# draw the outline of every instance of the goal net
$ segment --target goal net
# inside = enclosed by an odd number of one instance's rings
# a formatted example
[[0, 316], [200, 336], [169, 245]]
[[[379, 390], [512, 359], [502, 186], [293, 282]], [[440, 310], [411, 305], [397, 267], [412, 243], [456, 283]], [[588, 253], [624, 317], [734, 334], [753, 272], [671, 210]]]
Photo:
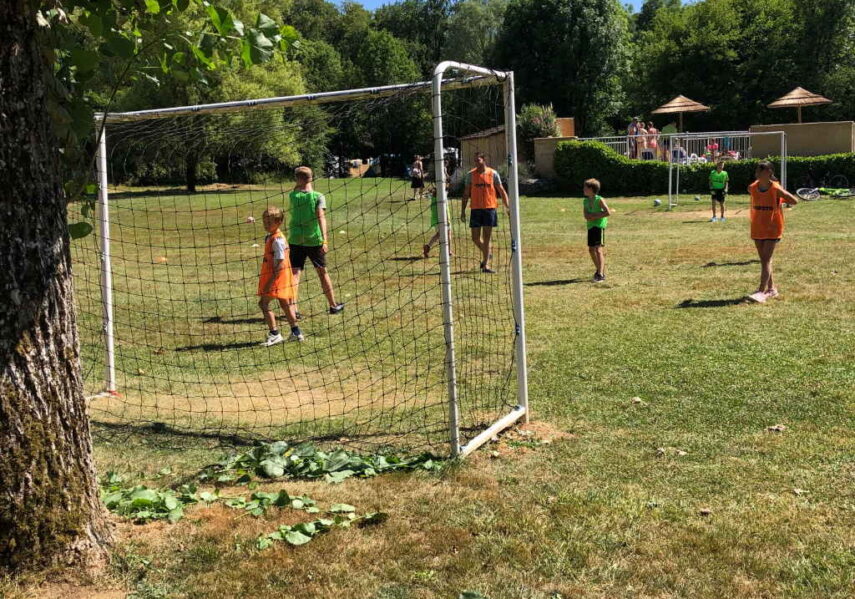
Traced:
[[[680, 133], [660, 136], [656, 148], [638, 147], [637, 151], [642, 158], [653, 159], [660, 156], [669, 162], [668, 183], [669, 209], [675, 207], [679, 202], [681, 193], [692, 196], [705, 195], [708, 190], [705, 186], [700, 189], [691, 183], [692, 179], [686, 176], [686, 169], [706, 165], [712, 170], [717, 162], [724, 162], [755, 159], [768, 159], [774, 163], [782, 184], [787, 187], [787, 147], [786, 132], [762, 132], [754, 133], [742, 131], [730, 132]], [[638, 146], [649, 146], [638, 142]]]
[[[118, 432], [255, 440], [303, 440], [373, 449], [391, 447], [465, 454], [491, 434], [526, 414], [524, 344], [516, 172], [512, 75], [469, 66], [446, 64], [433, 81], [371, 89], [112, 114], [100, 121], [99, 194], [94, 212], [84, 202], [70, 207], [70, 222], [89, 217], [96, 232], [73, 242], [74, 274], [85, 380], [95, 434]], [[289, 265], [303, 341], [264, 345], [269, 331], [258, 304], [259, 272], [266, 245], [262, 214], [273, 205], [284, 210], [283, 234], [290, 241], [284, 262]], [[469, 223], [460, 222], [460, 193], [475, 152], [484, 152], [510, 193], [511, 215], [501, 212], [492, 239], [492, 273], [483, 272], [481, 252], [470, 239]], [[326, 224], [326, 255], [312, 241], [299, 243], [292, 193], [298, 165], [313, 169], [313, 226]], [[285, 339], [293, 329], [275, 300], [270, 304]]]

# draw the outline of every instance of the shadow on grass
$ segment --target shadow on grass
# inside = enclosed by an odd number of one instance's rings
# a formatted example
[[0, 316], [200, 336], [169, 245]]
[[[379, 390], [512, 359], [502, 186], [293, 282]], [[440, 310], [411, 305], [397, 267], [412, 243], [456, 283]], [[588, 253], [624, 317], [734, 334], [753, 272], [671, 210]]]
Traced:
[[419, 261], [425, 259], [421, 256], [409, 256], [407, 257], [395, 257], [389, 258], [390, 261], [394, 261], [411, 262]]
[[715, 300], [700, 300], [686, 299], [675, 307], [677, 308], [713, 308], [722, 307], [741, 304], [745, 302], [744, 297], [739, 298]]
[[260, 347], [260, 342], [234, 342], [236, 343], [225, 344], [213, 343], [189, 346], [176, 347], [175, 352], [183, 352], [200, 350], [205, 351], [224, 351], [242, 349], [254, 347]]
[[214, 316], [201, 321], [205, 324], [257, 324], [264, 323], [263, 317], [255, 317], [239, 318], [225, 319], [220, 316]]
[[562, 280], [542, 281], [526, 283], [525, 286], [560, 286], [579, 283], [589, 282], [590, 279], [577, 278], [575, 279]]
[[728, 262], [722, 263], [710, 262], [702, 266], [704, 268], [716, 267], [733, 266], [743, 266], [755, 264], [759, 264], [761, 260], [753, 259], [739, 262]]

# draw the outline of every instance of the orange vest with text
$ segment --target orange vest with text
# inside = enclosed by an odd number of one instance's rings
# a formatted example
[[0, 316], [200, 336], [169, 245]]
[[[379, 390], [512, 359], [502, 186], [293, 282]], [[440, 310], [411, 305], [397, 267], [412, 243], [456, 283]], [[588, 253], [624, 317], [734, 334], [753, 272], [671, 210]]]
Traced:
[[[257, 294], [278, 299], [295, 299], [295, 294], [292, 279], [292, 272], [289, 257], [289, 250], [286, 244], [283, 264], [278, 272], [274, 273], [273, 267], [274, 261], [273, 244], [276, 239], [280, 238], [285, 239], [281, 231], [277, 229], [276, 233], [270, 234], [265, 243]], [[264, 293], [271, 281], [270, 292]]]
[[751, 226], [751, 238], [756, 240], [763, 239], [781, 239], [784, 228], [784, 219], [782, 203], [783, 199], [781, 193], [782, 187], [778, 182], [772, 181], [769, 188], [765, 191], [760, 191], [759, 182], [756, 181], [749, 186], [749, 192], [751, 196], [751, 210], [750, 214]]
[[497, 195], [494, 183], [494, 172], [492, 168], [487, 167], [483, 173], [479, 173], [477, 168], [470, 171], [470, 187], [471, 209], [496, 209], [498, 205], [497, 200]]

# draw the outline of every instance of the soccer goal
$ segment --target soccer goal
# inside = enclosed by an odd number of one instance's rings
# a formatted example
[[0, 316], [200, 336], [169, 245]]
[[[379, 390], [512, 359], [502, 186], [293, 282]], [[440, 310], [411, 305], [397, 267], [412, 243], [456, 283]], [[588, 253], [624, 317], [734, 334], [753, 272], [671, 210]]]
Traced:
[[[70, 219], [92, 218], [95, 234], [73, 241], [74, 276], [85, 380], [95, 434], [121, 431], [254, 440], [303, 440], [368, 449], [428, 450], [464, 456], [528, 413], [527, 383], [513, 73], [446, 61], [436, 68], [433, 80], [399, 85], [101, 115], [98, 120], [97, 173], [99, 189], [94, 212], [83, 202], [69, 207]], [[299, 328], [305, 340], [264, 345], [269, 328], [258, 305], [259, 271], [267, 245], [262, 214], [273, 205], [282, 209]], [[500, 212], [492, 237], [492, 272], [484, 272], [481, 252], [470, 239], [469, 222], [461, 222], [460, 192], [477, 151], [485, 154], [507, 190], [511, 210]], [[293, 210], [294, 167], [312, 167], [313, 204], [308, 218]], [[292, 325], [274, 301], [278, 327], [286, 338]]]
[[726, 161], [759, 158], [768, 159], [774, 163], [783, 187], [787, 187], [787, 138], [785, 132], [759, 132], [731, 131], [726, 132], [683, 133], [660, 135], [659, 143], [669, 163], [668, 176], [668, 210], [672, 209], [679, 203], [681, 192], [696, 195], [702, 194], [702, 190], [687, 188], [687, 179], [684, 172], [687, 166], [707, 164], [711, 170], [718, 161]]

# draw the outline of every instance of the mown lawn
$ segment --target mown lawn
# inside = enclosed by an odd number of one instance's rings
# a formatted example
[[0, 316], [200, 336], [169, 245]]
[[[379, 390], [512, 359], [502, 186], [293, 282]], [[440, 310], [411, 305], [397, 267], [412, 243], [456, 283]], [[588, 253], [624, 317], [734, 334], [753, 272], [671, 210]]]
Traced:
[[[780, 299], [761, 306], [739, 301], [756, 287], [760, 267], [747, 233], [747, 197], [729, 199], [729, 221], [710, 224], [707, 203], [687, 202], [672, 213], [652, 208], [652, 198], [611, 199], [616, 211], [607, 234], [607, 283], [593, 285], [578, 199], [534, 198], [524, 200], [524, 246], [531, 401], [539, 437], [550, 430], [572, 435], [531, 449], [518, 442], [485, 449], [441, 473], [400, 474], [336, 484], [294, 482], [259, 487], [310, 495], [323, 504], [346, 501], [360, 509], [389, 512], [388, 522], [371, 528], [332, 531], [301, 547], [252, 548], [256, 536], [295, 516], [274, 512], [256, 520], [219, 508], [193, 508], [179, 524], [119, 525], [115, 559], [109, 574], [91, 586], [139, 598], [270, 597], [411, 599], [454, 598], [467, 589], [492, 599], [625, 598], [843, 598], [855, 596], [855, 276], [855, 202], [825, 201], [799, 205], [787, 214], [787, 230], [775, 260]], [[98, 466], [162, 485], [184, 478], [225, 451], [201, 446], [178, 451], [127, 441], [96, 446]], [[154, 478], [165, 465], [172, 473]]]

